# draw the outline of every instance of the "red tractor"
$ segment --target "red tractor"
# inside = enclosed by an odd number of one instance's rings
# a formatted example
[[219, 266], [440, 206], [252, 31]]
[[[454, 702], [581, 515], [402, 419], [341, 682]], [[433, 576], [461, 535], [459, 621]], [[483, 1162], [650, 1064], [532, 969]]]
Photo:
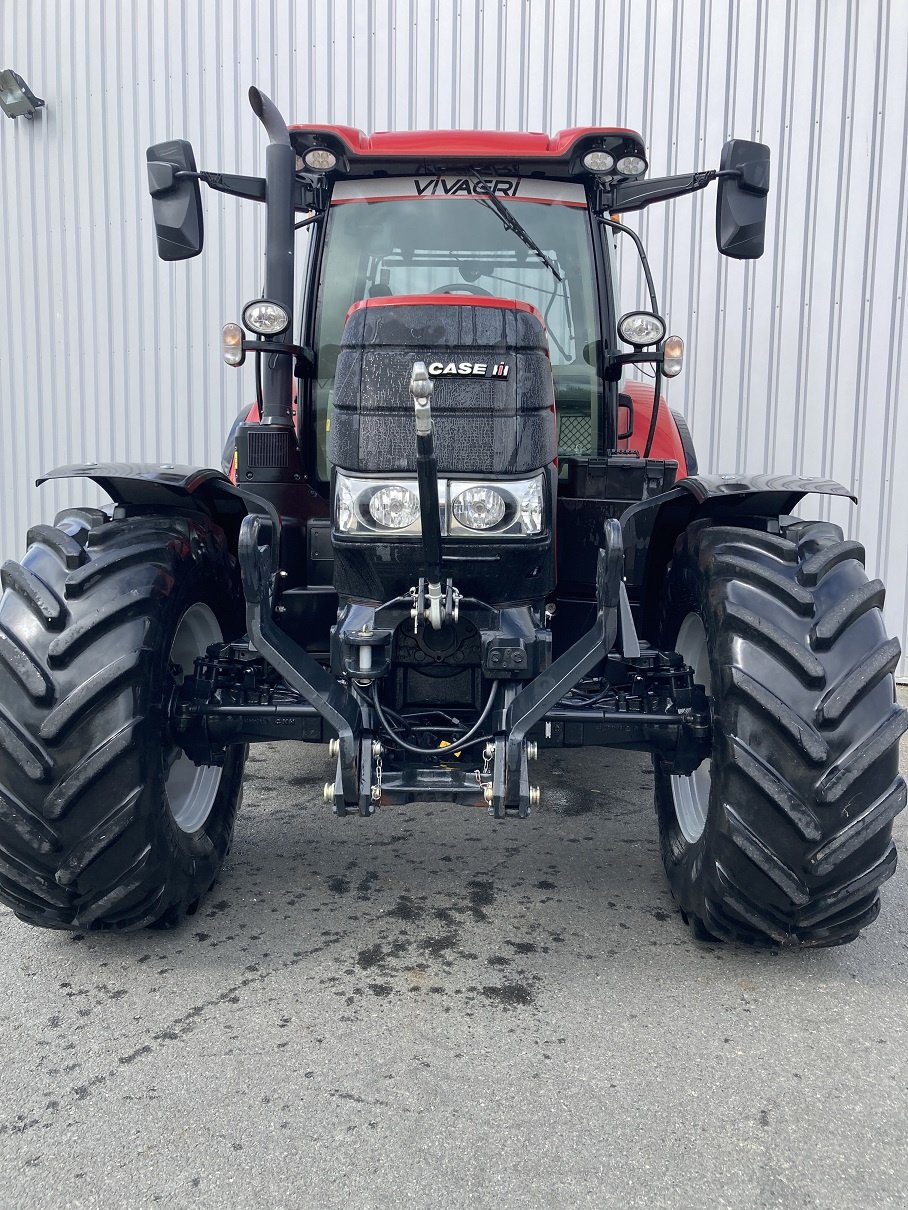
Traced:
[[[763, 253], [769, 149], [740, 139], [725, 144], [719, 170], [646, 180], [646, 148], [633, 130], [585, 127], [556, 134], [444, 131], [365, 135], [349, 127], [288, 126], [269, 99], [253, 88], [249, 98], [269, 137], [265, 178], [197, 171], [189, 143], [171, 140], [147, 151], [159, 254], [169, 261], [202, 251], [200, 184], [265, 204], [267, 227], [265, 289], [223, 333], [228, 364], [254, 358], [256, 401], [230, 431], [222, 471], [183, 466], [95, 464], [54, 469], [47, 478], [90, 478], [111, 496], [109, 508], [71, 508], [30, 531], [24, 559], [3, 565], [0, 610], [0, 897], [23, 921], [49, 928], [122, 930], [177, 924], [213, 885], [230, 844], [249, 743], [285, 739], [325, 744], [333, 764], [324, 797], [336, 815], [371, 816], [381, 805], [434, 799], [481, 807], [497, 820], [526, 817], [540, 799], [532, 767], [544, 747], [624, 747], [652, 752], [663, 861], [683, 917], [700, 938], [823, 946], [851, 940], [878, 915], [880, 885], [896, 868], [891, 822], [907, 800], [896, 751], [907, 721], [893, 694], [899, 646], [883, 629], [883, 583], [865, 577], [862, 547], [831, 524], [791, 515], [805, 493], [849, 494], [827, 479], [700, 474], [687, 425], [664, 405], [661, 382], [682, 369], [683, 342], [667, 334], [640, 239], [614, 217], [718, 183], [717, 240], [720, 253], [743, 260]], [[614, 243], [634, 241], [649, 289], [650, 309], [619, 315]], [[633, 364], [651, 368], [654, 389], [622, 381]], [[296, 295], [295, 241], [307, 243], [302, 292]]]

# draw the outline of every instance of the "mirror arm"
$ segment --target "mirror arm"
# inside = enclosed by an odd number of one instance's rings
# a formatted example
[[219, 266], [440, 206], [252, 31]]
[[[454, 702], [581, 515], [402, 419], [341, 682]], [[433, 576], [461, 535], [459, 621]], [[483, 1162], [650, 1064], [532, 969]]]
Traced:
[[[227, 193], [246, 200], [264, 201], [266, 196], [266, 178], [207, 171], [190, 172], [185, 169], [174, 173], [174, 182], [183, 179], [197, 179], [216, 191]], [[294, 210], [307, 210], [319, 207], [323, 202], [323, 190], [312, 186], [309, 182], [297, 179], [295, 183]], [[322, 216], [317, 215], [296, 224], [297, 229]]]
[[252, 200], [264, 201], [265, 197], [265, 180], [260, 178], [202, 171], [179, 170], [172, 175], [174, 183], [184, 179], [192, 179], [200, 181], [216, 190]]
[[642, 209], [654, 203], [687, 195], [702, 190], [720, 175], [715, 169], [669, 177], [655, 178], [646, 181], [618, 182], [609, 189], [604, 189], [605, 204], [603, 209], [620, 213], [627, 213]]
[[749, 162], [732, 169], [719, 170], [715, 174], [716, 178], [737, 178], [740, 190], [759, 196], [767, 196], [769, 191], [769, 177], [768, 164]]
[[627, 236], [631, 238], [637, 249], [641, 262], [650, 299], [652, 312], [657, 315], [659, 314], [657, 298], [653, 279], [644, 247], [641, 239], [637, 233], [623, 224], [600, 213], [596, 213], [595, 217], [600, 224]]
[[[250, 200], [265, 201], [265, 178], [229, 174], [207, 171], [202, 171], [192, 174], [198, 179], [214, 190]], [[186, 173], [177, 173], [178, 177], [191, 174]]]
[[[614, 182], [610, 188], [600, 187], [601, 209], [624, 214], [642, 209], [654, 203], [687, 195], [702, 190], [715, 180], [726, 178], [737, 178], [742, 189], [760, 196], [767, 195], [769, 186], [768, 173], [762, 164], [748, 164], [731, 169], [711, 170], [641, 181]], [[747, 169], [757, 169], [753, 173]]]

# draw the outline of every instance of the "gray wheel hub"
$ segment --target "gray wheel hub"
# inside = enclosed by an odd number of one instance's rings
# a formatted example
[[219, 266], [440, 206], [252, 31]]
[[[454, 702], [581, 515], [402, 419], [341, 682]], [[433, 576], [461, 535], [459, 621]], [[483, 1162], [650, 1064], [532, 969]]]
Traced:
[[[182, 832], [193, 833], [204, 825], [211, 811], [220, 785], [222, 770], [220, 766], [198, 766], [182, 751], [171, 765], [166, 777], [165, 787], [170, 811], [176, 825]], [[183, 676], [193, 675], [195, 658], [204, 654], [208, 647], [223, 640], [221, 628], [212, 610], [204, 603], [195, 603], [184, 613], [177, 627], [170, 654], [170, 664], [180, 669]]]
[[[708, 815], [711, 783], [711, 760], [704, 760], [692, 774], [684, 776], [673, 775], [670, 780], [675, 812], [680, 829], [688, 843], [693, 844], [702, 836]], [[710, 694], [711, 682], [706, 631], [700, 615], [692, 612], [687, 615], [682, 623], [676, 644], [676, 649], [686, 664], [692, 668], [694, 682], [704, 687], [706, 694]]]

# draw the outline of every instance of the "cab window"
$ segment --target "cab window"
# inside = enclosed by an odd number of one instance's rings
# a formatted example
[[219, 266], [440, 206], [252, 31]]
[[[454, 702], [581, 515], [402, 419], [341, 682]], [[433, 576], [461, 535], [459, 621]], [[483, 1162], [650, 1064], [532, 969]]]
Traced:
[[561, 280], [516, 233], [507, 229], [496, 211], [479, 196], [456, 198], [404, 198], [346, 201], [333, 204], [327, 219], [315, 321], [316, 374], [313, 393], [320, 479], [329, 477], [326, 449], [337, 358], [346, 316], [351, 305], [360, 299], [417, 294], [452, 294], [517, 299], [533, 304], [545, 318], [553, 370], [561, 455], [595, 455], [602, 386], [589, 356], [599, 335], [589, 217], [585, 206], [549, 202], [507, 200], [513, 214], [558, 270]]

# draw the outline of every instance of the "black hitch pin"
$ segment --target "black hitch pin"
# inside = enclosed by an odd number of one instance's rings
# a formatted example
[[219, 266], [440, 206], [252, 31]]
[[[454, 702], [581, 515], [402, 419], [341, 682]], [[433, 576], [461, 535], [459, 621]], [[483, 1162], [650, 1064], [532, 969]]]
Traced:
[[420, 507], [425, 576], [425, 593], [421, 585], [416, 597], [414, 621], [418, 625], [423, 612], [433, 629], [440, 630], [453, 613], [451, 601], [455, 590], [444, 591], [441, 582], [441, 531], [439, 515], [438, 476], [437, 460], [434, 447], [434, 427], [431, 411], [431, 402], [434, 386], [424, 362], [416, 361], [413, 367], [410, 383], [410, 391], [414, 406], [417, 450], [417, 479]]

